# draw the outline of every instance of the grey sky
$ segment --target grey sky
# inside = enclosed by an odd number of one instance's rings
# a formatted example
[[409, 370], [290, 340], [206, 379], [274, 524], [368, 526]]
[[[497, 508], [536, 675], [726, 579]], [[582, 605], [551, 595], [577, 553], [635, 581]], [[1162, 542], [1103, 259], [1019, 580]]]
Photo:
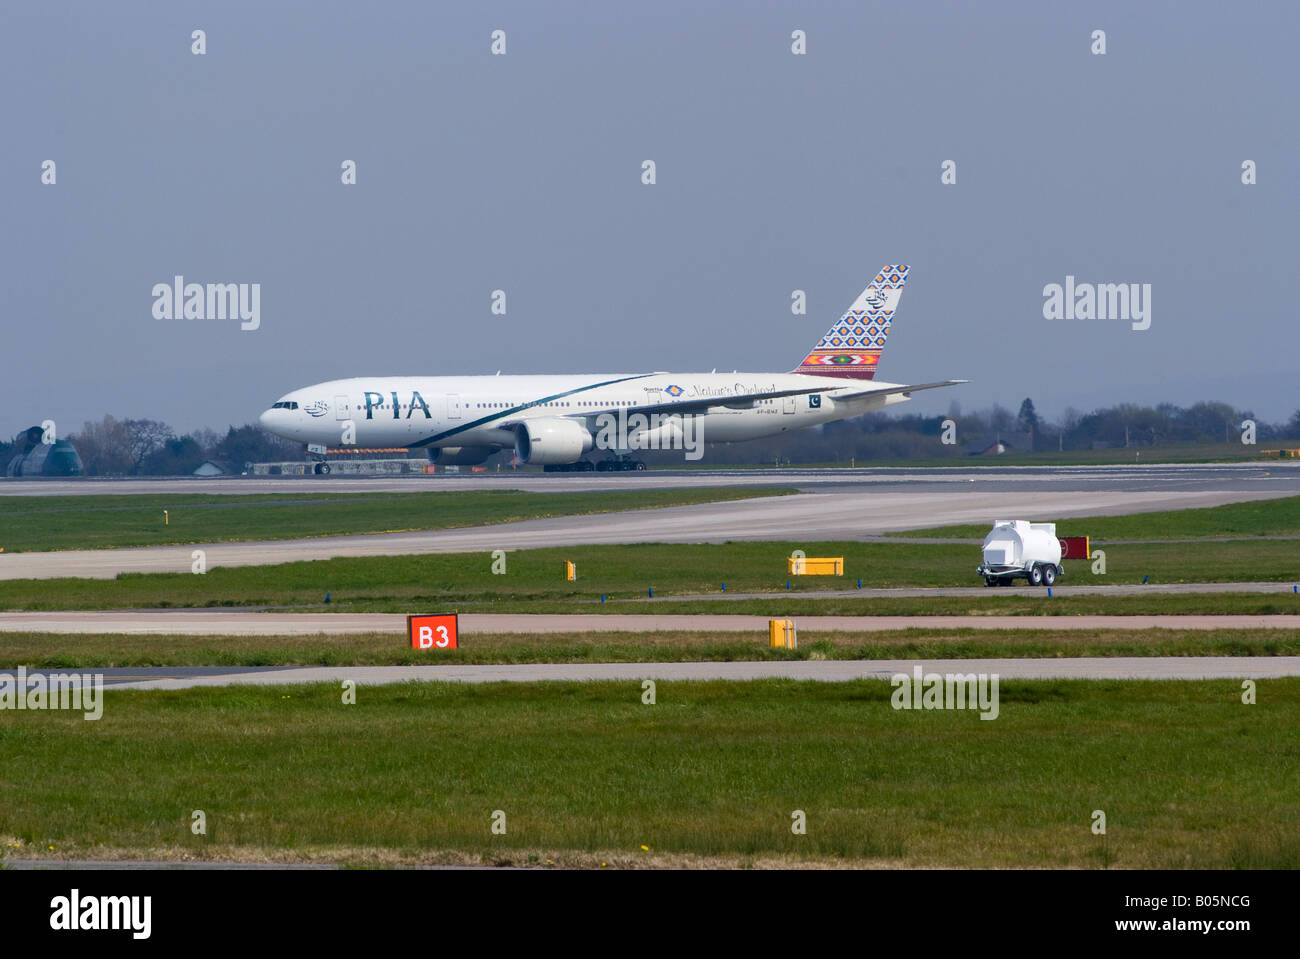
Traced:
[[[50, 416], [65, 433], [105, 414], [162, 418], [180, 430], [247, 422], [288, 389], [344, 375], [792, 368], [884, 262], [913, 266], [879, 376], [902, 383], [964, 376], [972, 384], [918, 398], [909, 408], [927, 412], [1033, 399], [1043, 413], [1129, 401], [1220, 399], [1279, 420], [1300, 406], [1300, 339], [1292, 305], [1299, 216], [1296, 66], [1300, 4], [496, 3], [9, 3], [0, 33], [4, 149], [0, 154], [4, 436]], [[261, 283], [261, 330], [241, 333], [238, 321], [155, 321], [151, 287], [180, 273], [189, 281]], [[1118, 320], [1045, 321], [1042, 288], [1070, 274], [1081, 281], [1152, 284], [1152, 325], [1143, 333]], [[809, 315], [791, 316], [790, 292], [807, 290]], [[508, 55], [489, 55], [490, 32], [507, 31]], [[1091, 30], [1106, 30], [1108, 54], [1090, 55]], [[340, 163], [357, 161], [358, 185], [340, 185]], [[808, 55], [790, 54], [793, 29], [807, 31]], [[490, 315], [490, 292], [507, 293], [508, 315]], [[940, 185], [940, 163], [957, 161], [957, 185]], [[193, 29], [207, 31], [207, 55], [189, 53]], [[656, 161], [658, 184], [640, 184], [642, 160]], [[57, 161], [57, 186], [39, 183], [45, 159]], [[1240, 184], [1245, 159], [1258, 163], [1258, 185]]]

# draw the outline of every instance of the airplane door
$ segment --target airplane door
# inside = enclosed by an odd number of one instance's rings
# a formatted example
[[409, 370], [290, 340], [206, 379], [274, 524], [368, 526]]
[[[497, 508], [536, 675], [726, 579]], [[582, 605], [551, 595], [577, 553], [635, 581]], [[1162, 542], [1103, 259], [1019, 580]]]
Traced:
[[447, 394], [447, 415], [449, 420], [457, 420], [461, 418], [461, 398], [459, 394]]
[[342, 421], [349, 419], [349, 405], [347, 395], [336, 395], [334, 398], [334, 405], [336, 420]]
[[783, 405], [782, 414], [794, 414], [795, 412], [796, 397], [792, 396], [783, 397]]

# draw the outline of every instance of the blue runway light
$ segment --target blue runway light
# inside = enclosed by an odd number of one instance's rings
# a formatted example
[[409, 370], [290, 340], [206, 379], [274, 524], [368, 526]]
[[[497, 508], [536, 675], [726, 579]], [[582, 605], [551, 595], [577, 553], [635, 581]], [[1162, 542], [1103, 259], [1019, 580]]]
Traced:
[[653, 598], [654, 594], [653, 587], [649, 587], [648, 594], [650, 598]]
[[331, 601], [330, 593], [327, 593], [325, 597], [324, 602], [328, 605]]
[[603, 604], [606, 600], [606, 594], [601, 594], [600, 601]]
[[1147, 584], [1149, 577], [1148, 575], [1144, 575], [1142, 582], [1143, 584]]
[[787, 590], [789, 591], [791, 587], [791, 584], [789, 580], [787, 580]]
[[862, 582], [861, 578], [857, 578], [857, 588], [860, 589], [862, 588]]
[[726, 590], [726, 586], [725, 582], [721, 584], [721, 588], [724, 593]]
[[1050, 599], [1052, 596], [1052, 591], [1051, 587], [1047, 587], [1047, 595]]

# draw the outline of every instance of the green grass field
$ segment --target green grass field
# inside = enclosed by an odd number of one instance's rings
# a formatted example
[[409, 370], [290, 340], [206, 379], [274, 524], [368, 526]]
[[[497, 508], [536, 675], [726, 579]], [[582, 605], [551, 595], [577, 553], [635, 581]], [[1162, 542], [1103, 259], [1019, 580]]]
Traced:
[[[900, 543], [798, 543], [810, 555], [845, 556], [844, 577], [789, 577], [785, 561], [795, 543], [758, 543], [584, 546], [507, 552], [505, 574], [494, 574], [491, 552], [331, 559], [260, 567], [210, 567], [206, 574], [122, 574], [114, 580], [70, 579], [0, 581], [0, 610], [101, 609], [225, 606], [300, 608], [363, 612], [408, 612], [440, 607], [465, 611], [523, 611], [648, 612], [648, 603], [634, 603], [653, 587], [658, 598], [720, 593], [723, 581], [730, 593], [770, 593], [770, 599], [658, 603], [667, 612], [931, 613], [1005, 612], [1123, 612], [1297, 611], [1300, 598], [1287, 595], [1184, 595], [1047, 597], [1044, 589], [1030, 597], [1012, 597], [995, 589], [974, 598], [869, 599], [817, 597], [828, 589], [853, 591], [860, 576], [864, 587], [949, 586], [984, 587], [975, 572], [979, 549], [964, 545]], [[1158, 543], [1108, 548], [1106, 576], [1094, 576], [1089, 562], [1068, 563], [1064, 585], [1139, 584], [1145, 575], [1154, 583], [1241, 581], [1300, 583], [1300, 547], [1290, 541], [1266, 541], [1200, 545]], [[572, 584], [564, 579], [564, 561], [576, 561], [579, 579]], [[331, 605], [321, 605], [329, 592]]]
[[[109, 693], [98, 723], [65, 713], [9, 712], [0, 723], [0, 749], [12, 774], [0, 778], [0, 845], [9, 856], [343, 861], [352, 864], [470, 862], [601, 866], [826, 862], [907, 867], [1300, 868], [1299, 679], [1262, 681], [1257, 705], [1243, 706], [1236, 682], [1003, 682], [998, 720], [982, 721], [974, 711], [895, 711], [888, 682], [658, 683], [656, 705], [643, 705], [640, 683], [361, 686], [351, 706], [332, 685]], [[206, 814], [207, 835], [190, 832], [194, 809]], [[806, 814], [807, 835], [791, 833], [793, 811]], [[1104, 837], [1089, 829], [1098, 808], [1108, 817]], [[490, 831], [496, 810], [505, 814], [506, 834]]]
[[410, 650], [402, 632], [304, 636], [226, 636], [0, 633], [0, 669], [65, 669], [99, 667], [191, 666], [289, 666], [629, 662], [709, 662], [838, 659], [1153, 656], [1300, 656], [1300, 632], [1293, 630], [956, 630], [914, 629], [878, 632], [812, 632], [804, 629], [797, 650], [769, 648], [766, 633], [732, 634], [687, 631], [512, 634], [463, 634], [460, 650], [436, 651]]
[[[1103, 517], [1094, 517], [1063, 520], [1056, 524], [1060, 536], [1090, 535], [1098, 546], [1107, 541], [1156, 540], [1232, 537], [1300, 536], [1300, 497], [1285, 497], [1208, 508], [1176, 510]], [[982, 542], [992, 524], [948, 526], [914, 530], [892, 534], [901, 537], [959, 538]], [[1292, 547], [1300, 554], [1300, 543]]]
[[183, 543], [257, 540], [447, 528], [508, 522], [514, 520], [726, 501], [790, 493], [791, 489], [746, 487], [571, 493], [535, 493], [512, 490], [438, 491], [403, 493], [329, 493], [225, 495], [186, 494], [23, 497], [0, 497], [0, 546], [7, 552], [93, 548], [115, 548]]

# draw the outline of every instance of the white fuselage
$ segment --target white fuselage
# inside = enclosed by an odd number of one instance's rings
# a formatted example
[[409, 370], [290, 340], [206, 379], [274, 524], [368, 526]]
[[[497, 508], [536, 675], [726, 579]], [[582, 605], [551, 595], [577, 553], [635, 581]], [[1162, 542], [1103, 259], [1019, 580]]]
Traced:
[[[852, 416], [907, 400], [906, 394], [884, 392], [895, 384], [798, 374], [733, 372], [729, 373], [686, 373], [464, 376], [378, 376], [335, 380], [292, 391], [260, 416], [260, 423], [273, 433], [307, 443], [336, 447], [348, 442], [343, 438], [350, 423], [355, 446], [434, 448], [513, 445], [517, 424], [539, 420], [570, 419], [595, 432], [597, 415], [649, 406], [670, 408], [674, 403], [691, 404], [695, 430], [704, 442], [729, 442], [753, 439]], [[825, 392], [742, 401], [734, 409], [726, 405], [732, 396], [804, 389], [829, 390]], [[836, 398], [876, 389], [883, 394]], [[699, 402], [717, 400], [703, 409]]]

